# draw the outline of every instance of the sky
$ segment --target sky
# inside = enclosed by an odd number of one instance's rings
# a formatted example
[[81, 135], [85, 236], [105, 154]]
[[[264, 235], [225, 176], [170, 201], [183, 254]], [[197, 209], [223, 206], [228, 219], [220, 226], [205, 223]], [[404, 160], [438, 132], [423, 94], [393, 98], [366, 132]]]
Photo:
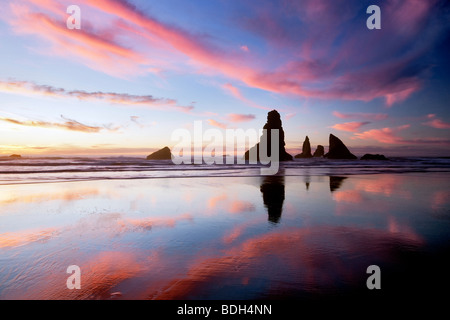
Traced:
[[[0, 155], [20, 154], [24, 156], [57, 155], [124, 155], [143, 156], [165, 146], [173, 147], [177, 142], [171, 139], [172, 133], [180, 127], [192, 131], [195, 121], [202, 121], [202, 129], [262, 129], [269, 111], [276, 108], [281, 114], [288, 153], [298, 154], [307, 135], [314, 151], [318, 144], [327, 146], [330, 132], [339, 137], [354, 154], [382, 153], [388, 156], [450, 156], [450, 6], [446, 1], [398, 0], [370, 1], [280, 0], [189, 0], [146, 1], [142, 0], [15, 0], [2, 2], [0, 21]], [[370, 5], [380, 6], [381, 29], [367, 29], [366, 22], [372, 13], [365, 12]], [[80, 29], [68, 29], [69, 5], [80, 7]]]

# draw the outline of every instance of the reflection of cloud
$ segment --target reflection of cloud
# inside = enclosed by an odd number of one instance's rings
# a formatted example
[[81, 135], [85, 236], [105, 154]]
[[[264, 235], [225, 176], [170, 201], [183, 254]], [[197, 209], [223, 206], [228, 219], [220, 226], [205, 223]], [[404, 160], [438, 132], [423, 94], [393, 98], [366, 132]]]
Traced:
[[15, 232], [9, 232], [0, 234], [0, 248], [17, 247], [30, 244], [36, 242], [44, 242], [56, 236], [60, 233], [57, 229], [53, 228], [46, 228], [48, 229], [36, 230], [26, 230]]
[[0, 195], [0, 204], [28, 203], [38, 203], [57, 200], [62, 200], [68, 202], [83, 199], [90, 196], [98, 195], [101, 192], [96, 188], [87, 188], [85, 189], [77, 189], [77, 191], [69, 190], [62, 191], [58, 190], [54, 191], [50, 190], [44, 193], [37, 193], [25, 194], [15, 195], [17, 194], [10, 195], [6, 194]]
[[400, 235], [405, 238], [408, 238], [413, 241], [421, 241], [421, 237], [417, 234], [407, 225], [399, 223], [396, 220], [393, 216], [389, 216], [388, 219], [388, 225], [387, 230], [391, 233]]
[[254, 211], [255, 209], [255, 207], [253, 203], [245, 201], [237, 200], [236, 200], [231, 203], [228, 211], [231, 213], [241, 213], [245, 212]]
[[434, 194], [432, 197], [431, 203], [431, 207], [433, 210], [437, 210], [440, 209], [446, 205], [450, 204], [450, 191], [446, 190], [442, 190], [434, 193]]
[[223, 243], [228, 244], [230, 244], [235, 241], [240, 237], [241, 237], [245, 230], [249, 228], [249, 227], [253, 225], [260, 224], [260, 220], [256, 220], [252, 220], [238, 225], [225, 234], [225, 235], [222, 239]]
[[185, 221], [193, 221], [192, 215], [187, 213], [172, 217], [158, 217], [132, 218], [122, 217], [122, 215], [117, 213], [104, 214], [95, 219], [91, 217], [81, 220], [77, 223], [66, 227], [41, 229], [25, 230], [0, 234], [0, 247], [16, 247], [26, 245], [37, 242], [47, 241], [61, 234], [82, 234], [87, 238], [89, 235], [89, 231], [93, 231], [95, 234], [100, 233], [104, 235], [114, 236], [125, 232], [148, 231], [155, 227], [170, 228], [175, 227], [178, 222]]
[[[391, 251], [403, 246], [419, 246], [424, 242], [420, 239], [396, 232], [393, 233], [375, 229], [363, 229], [347, 227], [318, 227], [307, 229], [291, 228], [281, 232], [269, 233], [251, 238], [225, 251], [222, 255], [212, 256], [201, 256], [191, 266], [184, 276], [178, 276], [167, 280], [163, 288], [149, 288], [150, 292], [149, 297], [162, 300], [183, 299], [207, 295], [222, 287], [224, 280], [228, 285], [234, 281], [239, 283], [252, 281], [254, 277], [271, 279], [270, 288], [277, 292], [283, 292], [283, 283], [289, 283], [290, 288], [294, 283], [299, 292], [311, 288], [318, 290], [322, 287], [328, 288], [334, 286], [336, 279], [352, 282], [359, 273], [355, 270], [364, 270], [368, 267], [366, 258], [370, 253], [371, 261], [383, 262], [390, 259]], [[352, 257], [351, 264], [343, 262], [342, 257]], [[396, 246], [385, 246], [384, 243], [395, 243]]]
[[119, 220], [118, 225], [122, 226], [126, 231], [130, 231], [130, 229], [139, 229], [148, 230], [154, 227], [168, 227], [173, 228], [178, 222], [187, 220], [188, 221], [192, 221], [194, 217], [188, 213], [173, 217], [154, 217], [135, 219], [128, 218]]
[[213, 197], [212, 197], [208, 200], [208, 204], [207, 206], [210, 211], [216, 209], [216, 208], [218, 205], [218, 203], [223, 201], [227, 199], [227, 195], [224, 193], [217, 196]]
[[333, 199], [338, 202], [343, 202], [358, 203], [356, 204], [361, 203], [364, 201], [360, 191], [356, 190], [347, 190], [345, 191], [337, 191], [333, 193]]
[[144, 272], [151, 267], [152, 262], [144, 259], [139, 260], [136, 253], [116, 251], [105, 251], [99, 253], [85, 261], [80, 260], [78, 257], [72, 257], [72, 261], [76, 261], [81, 270], [81, 289], [77, 290], [68, 290], [66, 287], [66, 282], [68, 275], [64, 271], [67, 266], [62, 266], [61, 270], [45, 269], [42, 270], [42, 281], [35, 281], [30, 284], [30, 288], [22, 295], [18, 297], [13, 297], [17, 299], [33, 299], [56, 300], [70, 299], [73, 300], [96, 299], [107, 299], [111, 298], [112, 288], [126, 280], [131, 279]]
[[383, 175], [379, 175], [374, 179], [355, 180], [355, 189], [357, 190], [364, 191], [370, 193], [374, 193], [383, 194], [387, 196], [397, 195], [407, 199], [411, 198], [411, 193], [403, 188], [404, 182], [401, 176]]

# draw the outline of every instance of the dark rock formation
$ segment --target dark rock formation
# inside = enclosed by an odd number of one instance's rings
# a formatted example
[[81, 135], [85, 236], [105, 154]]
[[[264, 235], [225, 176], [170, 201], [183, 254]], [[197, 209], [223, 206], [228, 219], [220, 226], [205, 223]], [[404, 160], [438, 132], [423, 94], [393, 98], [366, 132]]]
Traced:
[[330, 134], [329, 139], [329, 152], [323, 156], [326, 158], [333, 159], [357, 159], [357, 157], [351, 153], [341, 140], [332, 134]]
[[325, 153], [324, 151], [324, 147], [322, 145], [318, 145], [316, 150], [315, 151], [313, 155], [313, 157], [323, 157]]
[[312, 157], [311, 150], [310, 142], [308, 136], [306, 136], [306, 137], [303, 144], [302, 149], [302, 153], [295, 156], [295, 158], [310, 158]]
[[390, 160], [384, 156], [385, 155], [379, 154], [366, 154], [360, 158], [362, 159], [360, 160]]
[[[273, 110], [268, 113], [267, 120], [266, 124], [264, 125], [263, 129], [268, 129], [263, 134], [261, 138], [259, 143], [258, 143], [249, 150], [246, 151], [244, 156], [245, 160], [249, 160], [250, 156], [252, 152], [256, 151], [257, 157], [256, 161], [260, 161], [260, 153], [259, 148], [261, 143], [267, 144], [267, 156], [271, 158], [271, 129], [278, 129], [279, 135], [279, 161], [288, 161], [293, 160], [293, 157], [287, 153], [285, 149], [284, 132], [280, 115], [276, 110]], [[262, 156], [265, 157], [264, 153]]]
[[149, 155], [146, 159], [149, 160], [171, 160], [172, 158], [171, 150], [167, 147], [167, 146]]
[[268, 211], [268, 220], [273, 223], [278, 223], [280, 219], [282, 212], [283, 203], [285, 198], [285, 192], [284, 175], [279, 176], [273, 175], [275, 176], [266, 176], [263, 181], [260, 187], [260, 191], [262, 192], [263, 200], [264, 204]]
[[22, 156], [17, 154], [13, 154], [9, 156], [9, 158], [20, 159], [21, 157]]

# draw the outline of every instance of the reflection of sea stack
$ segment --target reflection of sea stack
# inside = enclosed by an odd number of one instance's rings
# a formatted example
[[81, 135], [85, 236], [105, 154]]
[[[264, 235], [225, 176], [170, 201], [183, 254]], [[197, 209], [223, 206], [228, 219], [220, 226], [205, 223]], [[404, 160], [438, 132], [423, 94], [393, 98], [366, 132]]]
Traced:
[[249, 150], [246, 151], [244, 156], [245, 160], [249, 160], [251, 152], [256, 150], [257, 157], [257, 161], [261, 160], [260, 159], [259, 149], [260, 143], [265, 143], [267, 146], [267, 156], [271, 158], [271, 129], [278, 129], [279, 137], [279, 161], [288, 161], [293, 159], [291, 155], [287, 153], [285, 149], [284, 132], [280, 115], [276, 110], [271, 110], [268, 114], [266, 123], [263, 128], [268, 130], [264, 131], [259, 143], [258, 143]]
[[330, 134], [329, 139], [329, 152], [323, 156], [330, 159], [357, 159], [357, 157], [351, 153], [341, 140], [332, 134]]
[[147, 160], [170, 160], [172, 159], [172, 155], [170, 149], [167, 147], [165, 147], [147, 156]]
[[282, 213], [282, 209], [285, 196], [284, 176], [266, 176], [263, 181], [260, 187], [260, 191], [262, 192], [264, 205], [268, 210], [268, 220], [274, 223], [278, 223]]
[[307, 135], [304, 141], [302, 149], [302, 153], [295, 156], [295, 158], [310, 158], [312, 157], [311, 150], [310, 142], [308, 137]]
[[348, 178], [347, 177], [331, 176], [329, 178], [330, 182], [329, 180], [330, 191], [332, 192], [335, 191], [340, 188], [344, 180]]
[[324, 147], [322, 145], [318, 145], [316, 150], [315, 151], [313, 155], [313, 157], [323, 157], [324, 155]]

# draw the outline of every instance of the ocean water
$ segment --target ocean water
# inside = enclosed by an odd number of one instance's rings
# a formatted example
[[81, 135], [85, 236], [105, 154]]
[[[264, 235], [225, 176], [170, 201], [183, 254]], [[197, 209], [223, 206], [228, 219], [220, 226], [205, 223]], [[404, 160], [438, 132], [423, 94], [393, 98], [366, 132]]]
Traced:
[[[236, 158], [234, 164], [198, 164], [176, 165], [170, 160], [150, 161], [142, 158], [134, 157], [34, 157], [19, 159], [13, 159], [4, 156], [0, 161], [0, 184], [71, 181], [78, 180], [117, 179], [169, 178], [176, 177], [255, 176], [261, 176], [261, 165], [237, 164]], [[280, 163], [279, 174], [299, 176], [312, 175], [334, 175], [338, 174], [345, 175], [386, 173], [427, 172], [450, 172], [450, 158], [410, 158], [392, 158], [388, 161], [340, 160], [331, 160], [322, 158], [302, 159], [297, 159], [293, 161]]]
[[[450, 159], [440, 158], [400, 158], [389, 161], [329, 161], [322, 159], [299, 160], [283, 164], [276, 176], [260, 176], [259, 167], [250, 165], [220, 166], [197, 165], [176, 166], [168, 162], [152, 162], [135, 158], [38, 158], [17, 160], [3, 159], [0, 164], [0, 299], [287, 299], [306, 300], [372, 298], [395, 299], [405, 296], [419, 298], [436, 297], [449, 283], [447, 255], [450, 247]], [[369, 290], [366, 284], [369, 265], [379, 266], [381, 273], [381, 290]], [[75, 264], [81, 269], [81, 289], [67, 289], [67, 267]]]

